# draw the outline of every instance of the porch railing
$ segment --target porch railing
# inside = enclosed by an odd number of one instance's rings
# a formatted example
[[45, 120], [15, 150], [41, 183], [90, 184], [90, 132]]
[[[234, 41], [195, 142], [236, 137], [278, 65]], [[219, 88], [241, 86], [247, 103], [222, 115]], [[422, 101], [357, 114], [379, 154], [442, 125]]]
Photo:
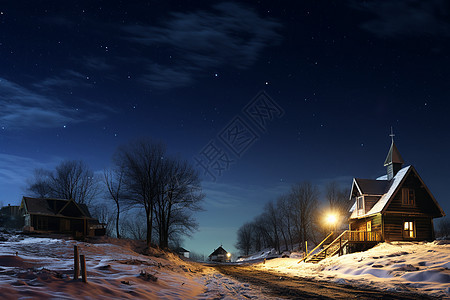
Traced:
[[316, 254], [311, 254], [328, 239], [332, 233], [325, 238], [310, 254], [305, 257], [299, 262], [303, 261], [312, 260], [320, 260], [327, 257], [332, 256], [338, 253], [340, 256], [343, 252], [343, 248], [349, 243], [354, 242], [381, 242], [382, 238], [381, 232], [377, 231], [355, 231], [347, 230], [343, 232], [335, 239], [329, 244]]
[[382, 240], [382, 236], [380, 231], [353, 231], [347, 230], [346, 232], [346, 236], [343, 238], [351, 242], [363, 242], [367, 241], [372, 242], [378, 242]]

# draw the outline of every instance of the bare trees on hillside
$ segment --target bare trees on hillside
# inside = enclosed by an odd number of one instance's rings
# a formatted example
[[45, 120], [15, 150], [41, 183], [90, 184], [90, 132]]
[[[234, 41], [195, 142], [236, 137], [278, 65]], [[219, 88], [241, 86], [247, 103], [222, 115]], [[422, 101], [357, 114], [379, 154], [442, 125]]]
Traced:
[[291, 190], [288, 194], [280, 196], [276, 202], [268, 202], [265, 206], [262, 214], [258, 216], [251, 222], [245, 224], [239, 228], [238, 233], [236, 248], [246, 255], [252, 251], [257, 251], [269, 247], [274, 248], [279, 251], [286, 249], [292, 249], [295, 244], [303, 245], [305, 241], [312, 238], [316, 226], [314, 219], [317, 213], [319, 192], [317, 187], [308, 182], [303, 182], [292, 186]]
[[190, 164], [183, 160], [166, 156], [165, 145], [148, 140], [143, 139], [128, 144], [119, 148], [114, 158], [115, 165], [123, 167], [123, 182], [127, 195], [126, 202], [133, 206], [140, 207], [145, 210], [146, 234], [147, 243], [150, 247], [153, 232], [157, 233], [160, 247], [167, 248], [171, 237], [180, 234], [188, 234], [198, 228], [191, 212], [201, 209], [199, 204], [204, 196], [201, 190], [199, 175]]
[[39, 169], [35, 170], [34, 178], [29, 181], [27, 189], [33, 196], [42, 197], [46, 197], [66, 199], [72, 199], [81, 204], [88, 204], [99, 194], [99, 187], [97, 179], [94, 177], [94, 173], [83, 161], [69, 160], [64, 160], [53, 171], [49, 170]]

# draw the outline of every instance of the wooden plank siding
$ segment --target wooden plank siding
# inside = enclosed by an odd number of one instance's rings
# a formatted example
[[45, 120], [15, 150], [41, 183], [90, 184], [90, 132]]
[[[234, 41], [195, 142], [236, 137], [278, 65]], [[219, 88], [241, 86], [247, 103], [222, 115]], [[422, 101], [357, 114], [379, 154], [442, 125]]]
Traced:
[[[433, 226], [431, 217], [422, 217], [403, 215], [384, 215], [384, 237], [386, 241], [398, 241], [405, 240], [403, 241], [433, 240], [434, 238]], [[403, 231], [404, 222], [410, 222], [414, 222], [415, 228], [415, 238], [405, 237]]]
[[365, 218], [360, 219], [356, 219], [350, 220], [350, 230], [355, 231], [353, 230], [362, 231], [366, 231], [367, 227], [367, 222], [369, 221], [373, 222], [371, 224], [371, 230], [373, 231], [377, 231], [382, 232], [382, 221], [381, 214], [378, 214], [373, 216]]
[[366, 195], [365, 197], [364, 195], [364, 203], [365, 213], [369, 212], [372, 208], [377, 202], [380, 198], [381, 196]]
[[[406, 213], [411, 215], [426, 216], [439, 215], [439, 211], [428, 193], [424, 187], [422, 186], [420, 181], [414, 173], [415, 172], [411, 172], [405, 180], [401, 187], [398, 190], [396, 194], [385, 211], [387, 213]], [[406, 205], [402, 204], [402, 188], [409, 188], [415, 190], [415, 201], [414, 205]]]

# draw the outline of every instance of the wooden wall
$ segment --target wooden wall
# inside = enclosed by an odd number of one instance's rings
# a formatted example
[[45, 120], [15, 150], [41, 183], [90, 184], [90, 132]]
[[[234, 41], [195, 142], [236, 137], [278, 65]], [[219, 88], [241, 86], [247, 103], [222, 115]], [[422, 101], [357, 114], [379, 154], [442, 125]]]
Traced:
[[[384, 221], [384, 237], [386, 241], [392, 241], [415, 240], [433, 240], [434, 238], [432, 219], [429, 217], [413, 217], [405, 215], [387, 215], [383, 217]], [[403, 224], [407, 221], [414, 221], [416, 226], [415, 230], [416, 236], [415, 238], [407, 238], [403, 237]]]
[[[385, 212], [387, 213], [391, 212], [400, 213], [409, 213], [420, 214], [428, 216], [440, 216], [440, 213], [434, 202], [424, 187], [422, 186], [420, 181], [416, 175], [412, 171], [405, 180], [402, 186], [398, 190], [394, 197], [387, 208]], [[415, 193], [415, 206], [402, 205], [402, 193], [401, 188], [410, 188], [414, 189]]]

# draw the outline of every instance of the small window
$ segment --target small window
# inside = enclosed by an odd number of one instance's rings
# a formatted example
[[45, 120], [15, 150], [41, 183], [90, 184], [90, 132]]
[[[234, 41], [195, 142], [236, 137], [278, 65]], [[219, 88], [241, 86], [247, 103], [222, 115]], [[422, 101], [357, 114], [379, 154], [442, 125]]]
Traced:
[[415, 191], [414, 189], [404, 188], [402, 190], [402, 204], [408, 206], [414, 206], [415, 202]]
[[368, 221], [366, 224], [366, 231], [371, 232], [371, 221]]
[[414, 222], [412, 221], [406, 221], [405, 220], [403, 229], [404, 231], [404, 237], [407, 238], [415, 238], [415, 229]]
[[358, 215], [363, 215], [364, 213], [364, 198], [363, 196], [359, 196], [358, 198], [357, 196], [357, 209]]

